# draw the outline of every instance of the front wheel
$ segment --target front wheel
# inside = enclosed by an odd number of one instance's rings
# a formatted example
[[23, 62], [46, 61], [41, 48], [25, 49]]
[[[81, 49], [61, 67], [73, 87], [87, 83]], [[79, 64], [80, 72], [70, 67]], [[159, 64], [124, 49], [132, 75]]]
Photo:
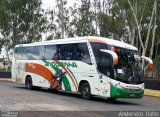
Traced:
[[108, 98], [108, 101], [110, 102], [114, 102], [118, 99], [116, 98]]
[[91, 92], [89, 83], [86, 82], [82, 84], [80, 92], [81, 92], [81, 97], [85, 99], [90, 99], [91, 97]]
[[33, 89], [32, 80], [32, 78], [31, 77], [27, 77], [26, 82], [26, 88], [30, 90]]

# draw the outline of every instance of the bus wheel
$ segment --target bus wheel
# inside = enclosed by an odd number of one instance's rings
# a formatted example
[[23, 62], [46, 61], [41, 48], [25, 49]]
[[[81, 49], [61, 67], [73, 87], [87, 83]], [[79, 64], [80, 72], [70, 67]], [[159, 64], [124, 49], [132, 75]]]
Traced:
[[90, 99], [91, 97], [91, 92], [89, 83], [85, 82], [86, 83], [83, 83], [80, 90], [81, 94], [81, 97], [85, 99]]
[[116, 98], [108, 98], [108, 101], [110, 102], [114, 102], [118, 99]]
[[26, 88], [30, 90], [33, 89], [32, 80], [32, 78], [31, 77], [27, 77], [26, 80]]

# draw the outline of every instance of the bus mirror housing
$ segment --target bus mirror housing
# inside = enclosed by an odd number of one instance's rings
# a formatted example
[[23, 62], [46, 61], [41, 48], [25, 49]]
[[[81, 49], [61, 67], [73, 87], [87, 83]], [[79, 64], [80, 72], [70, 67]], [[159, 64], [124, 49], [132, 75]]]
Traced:
[[118, 64], [118, 55], [113, 51], [104, 49], [100, 49], [101, 52], [103, 52], [107, 53], [111, 55], [113, 59], [113, 64], [116, 65]]
[[145, 56], [141, 56], [141, 58], [147, 61], [148, 61], [150, 68], [151, 71], [153, 68], [153, 61], [149, 58]]

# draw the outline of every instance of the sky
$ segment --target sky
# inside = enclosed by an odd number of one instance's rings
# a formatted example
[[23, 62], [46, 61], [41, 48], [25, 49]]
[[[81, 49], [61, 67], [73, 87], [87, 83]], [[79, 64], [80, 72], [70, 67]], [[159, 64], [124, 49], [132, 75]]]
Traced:
[[[55, 6], [56, 2], [55, 1], [57, 0], [42, 0], [43, 5], [41, 6], [46, 9], [50, 7], [53, 8], [51, 7]], [[67, 0], [68, 6], [74, 5], [72, 4], [76, 1], [74, 0]]]

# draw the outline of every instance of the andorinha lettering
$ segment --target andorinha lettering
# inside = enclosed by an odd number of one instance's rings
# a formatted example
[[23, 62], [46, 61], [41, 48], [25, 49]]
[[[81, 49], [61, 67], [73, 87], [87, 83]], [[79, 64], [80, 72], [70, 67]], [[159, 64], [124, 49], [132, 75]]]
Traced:
[[77, 64], [74, 62], [55, 62], [43, 61], [45, 62], [45, 66], [50, 66], [54, 68], [61, 66], [68, 67], [77, 67]]

